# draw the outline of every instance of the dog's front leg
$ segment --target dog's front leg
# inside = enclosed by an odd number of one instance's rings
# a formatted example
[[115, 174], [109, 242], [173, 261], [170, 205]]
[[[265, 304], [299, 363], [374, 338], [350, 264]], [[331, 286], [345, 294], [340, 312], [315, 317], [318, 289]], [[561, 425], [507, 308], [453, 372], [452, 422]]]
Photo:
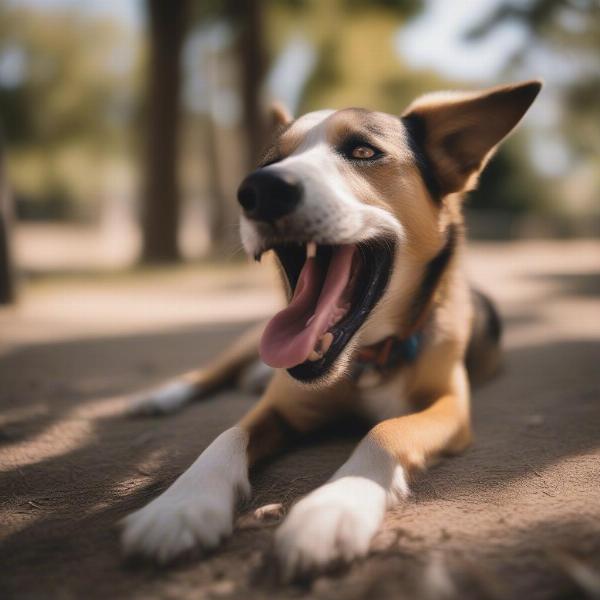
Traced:
[[[233, 344], [219, 354], [205, 366], [182, 375], [155, 388], [136, 394], [131, 397], [127, 411], [132, 416], [164, 415], [174, 413], [178, 411], [195, 399], [207, 396], [230, 384], [234, 383], [247, 366], [258, 360], [258, 347], [260, 338], [264, 329], [264, 323], [260, 323], [242, 334]], [[263, 370], [258, 378], [267, 379], [270, 374], [267, 367], [263, 364]], [[248, 383], [252, 387], [251, 379]]]
[[125, 553], [143, 555], [164, 563], [193, 548], [209, 549], [217, 546], [221, 540], [232, 532], [236, 500], [250, 493], [248, 470], [255, 462], [272, 454], [286, 445], [296, 436], [315, 429], [340, 412], [328, 391], [307, 391], [300, 388], [282, 373], [277, 373], [260, 402], [235, 426], [222, 433], [166, 491], [147, 505], [124, 519], [122, 540]]
[[367, 434], [344, 465], [337, 471], [329, 481], [296, 504], [276, 534], [276, 549], [285, 579], [291, 579], [323, 568], [333, 563], [344, 562], [366, 554], [372, 539], [382, 523], [387, 508], [397, 505], [409, 493], [408, 480], [413, 470], [422, 469], [435, 456], [445, 452], [454, 452], [464, 449], [470, 440], [468, 383], [462, 363], [453, 369], [447, 392], [436, 394], [432, 403], [422, 412], [381, 422]]

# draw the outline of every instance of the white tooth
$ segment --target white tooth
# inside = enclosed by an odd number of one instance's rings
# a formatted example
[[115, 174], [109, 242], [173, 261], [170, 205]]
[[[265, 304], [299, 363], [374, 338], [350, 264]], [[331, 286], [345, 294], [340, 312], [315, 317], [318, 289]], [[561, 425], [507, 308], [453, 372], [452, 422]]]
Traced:
[[307, 242], [306, 247], [306, 259], [313, 258], [316, 256], [317, 249], [317, 246], [315, 242]]
[[321, 337], [319, 347], [320, 347], [320, 351], [323, 355], [327, 352], [331, 345], [333, 341], [334, 336], [331, 332], [327, 332]]
[[323, 357], [323, 354], [314, 350], [309, 354], [308, 359], [309, 361], [313, 362], [319, 360]]

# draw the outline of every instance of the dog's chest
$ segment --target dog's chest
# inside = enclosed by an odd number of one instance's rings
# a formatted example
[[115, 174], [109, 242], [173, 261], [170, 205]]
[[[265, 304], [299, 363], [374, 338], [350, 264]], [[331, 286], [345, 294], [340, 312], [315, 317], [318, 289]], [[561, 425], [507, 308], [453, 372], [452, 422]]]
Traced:
[[402, 416], [411, 412], [407, 399], [406, 388], [406, 374], [401, 371], [397, 375], [374, 387], [361, 389], [359, 399], [359, 411], [362, 416], [372, 422], [376, 423], [386, 419]]

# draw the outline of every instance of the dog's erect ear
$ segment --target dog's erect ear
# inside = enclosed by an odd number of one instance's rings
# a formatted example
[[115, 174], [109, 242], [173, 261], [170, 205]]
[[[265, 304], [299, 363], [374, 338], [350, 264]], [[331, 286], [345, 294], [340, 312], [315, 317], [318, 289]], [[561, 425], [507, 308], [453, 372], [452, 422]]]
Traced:
[[281, 103], [275, 100], [271, 105], [269, 111], [269, 122], [270, 128], [274, 130], [278, 128], [286, 125], [292, 121], [293, 117], [285, 106]]
[[411, 104], [402, 116], [412, 143], [426, 163], [435, 187], [440, 195], [467, 190], [474, 186], [478, 173], [482, 170], [497, 144], [516, 126], [538, 94], [542, 84], [537, 80], [517, 84], [498, 87], [474, 93], [440, 93], [423, 96]]

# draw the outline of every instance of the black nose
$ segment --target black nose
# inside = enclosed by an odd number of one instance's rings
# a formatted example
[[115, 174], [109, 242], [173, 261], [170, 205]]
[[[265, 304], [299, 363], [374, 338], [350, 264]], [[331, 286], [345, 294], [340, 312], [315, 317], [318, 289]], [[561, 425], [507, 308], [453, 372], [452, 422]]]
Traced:
[[260, 169], [245, 177], [238, 190], [238, 200], [248, 218], [259, 221], [267, 221], [271, 222], [291, 213], [300, 202], [302, 194], [302, 185], [296, 177], [288, 173], [271, 171], [264, 169]]

